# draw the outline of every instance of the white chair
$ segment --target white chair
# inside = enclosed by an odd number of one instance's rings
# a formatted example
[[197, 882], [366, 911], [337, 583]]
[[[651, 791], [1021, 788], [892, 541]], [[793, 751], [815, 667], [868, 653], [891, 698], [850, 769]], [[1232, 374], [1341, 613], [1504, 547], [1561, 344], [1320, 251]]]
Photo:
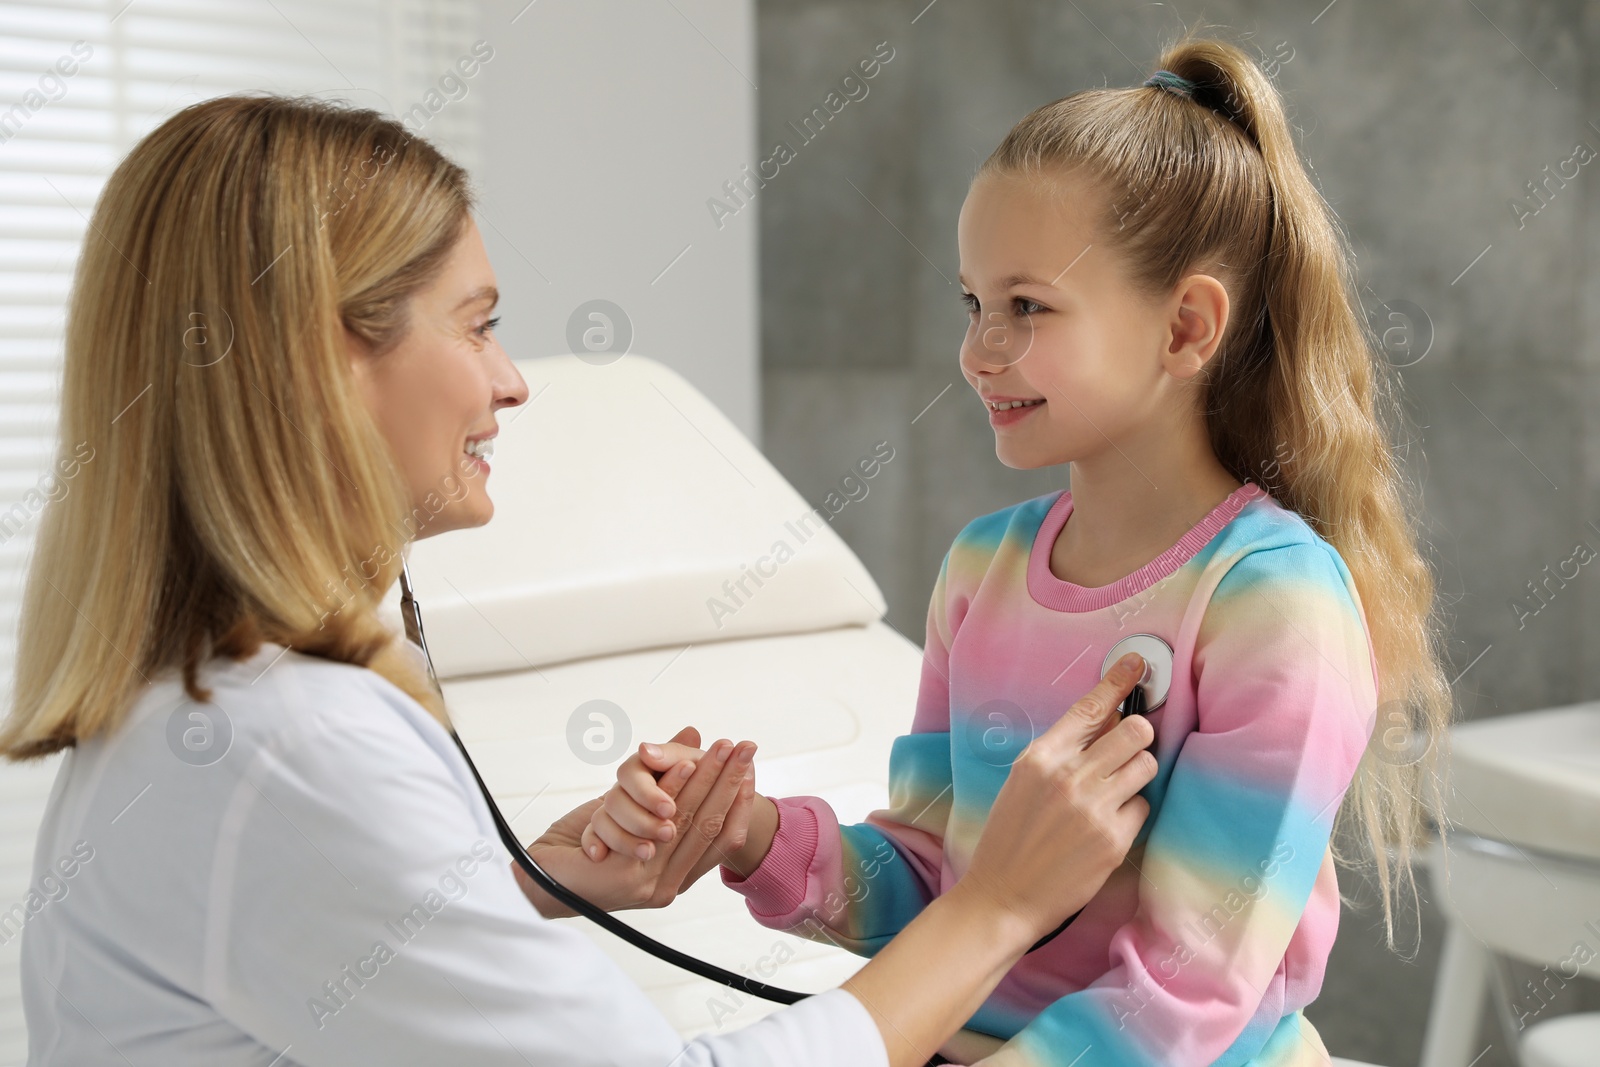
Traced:
[[[869, 573], [829, 525], [713, 405], [674, 371], [648, 358], [632, 355], [598, 367], [572, 355], [518, 362], [533, 399], [503, 414], [489, 481], [497, 512], [491, 524], [414, 543], [409, 564], [432, 653], [459, 733], [518, 835], [529, 841], [561, 814], [610, 787], [617, 763], [643, 740], [665, 740], [686, 724], [698, 727], [706, 744], [721, 736], [757, 741], [757, 787], [770, 795], [820, 795], [849, 823], [888, 803], [886, 775], [890, 742], [909, 727], [920, 676], [921, 648], [882, 621], [886, 603]], [[665, 911], [626, 911], [618, 916], [665, 943], [771, 984], [816, 992], [839, 984], [866, 961], [845, 951], [761, 928], [712, 872]], [[572, 919], [642, 985], [684, 1036], [743, 1026], [777, 1007], [676, 970], [580, 919]], [[603, 722], [580, 715], [579, 739], [569, 743], [569, 722], [592, 699], [620, 706], [613, 737]], [[592, 751], [620, 741], [616, 756]], [[877, 477], [896, 477], [892, 462]]]
[[[1451, 729], [1447, 765], [1447, 847], [1432, 844], [1429, 857], [1437, 899], [1448, 924], [1424, 1046], [1422, 1067], [1466, 1067], [1482, 1053], [1478, 1038], [1485, 995], [1490, 994], [1506, 1040], [1523, 1067], [1591, 1067], [1600, 1062], [1600, 1012], [1556, 1016], [1550, 1005], [1569, 982], [1600, 977], [1600, 701], [1461, 724]], [[1505, 958], [1540, 968], [1539, 980], [1516, 990], [1506, 977]]]

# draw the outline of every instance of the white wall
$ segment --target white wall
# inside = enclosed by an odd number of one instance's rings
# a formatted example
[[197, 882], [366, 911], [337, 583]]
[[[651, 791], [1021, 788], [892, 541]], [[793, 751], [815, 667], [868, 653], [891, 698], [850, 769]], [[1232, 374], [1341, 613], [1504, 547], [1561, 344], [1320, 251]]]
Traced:
[[567, 351], [567, 324], [575, 308], [594, 298], [618, 304], [633, 324], [632, 349], [676, 368], [759, 444], [756, 215], [760, 197], [718, 226], [705, 203], [756, 159], [754, 10], [752, 0], [536, 0], [485, 0], [482, 34], [496, 52], [480, 75], [485, 120], [480, 177], [484, 203], [479, 221], [502, 291], [501, 341], [514, 356], [544, 356]]

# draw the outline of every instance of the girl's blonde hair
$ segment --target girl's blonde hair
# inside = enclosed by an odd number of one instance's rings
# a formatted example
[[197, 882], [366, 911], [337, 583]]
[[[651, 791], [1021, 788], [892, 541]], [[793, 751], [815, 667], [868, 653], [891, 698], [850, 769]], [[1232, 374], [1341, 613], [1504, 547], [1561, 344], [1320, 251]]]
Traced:
[[436, 277], [468, 221], [472, 198], [465, 173], [424, 140], [378, 112], [316, 99], [247, 94], [214, 98], [179, 111], [141, 140], [115, 170], [99, 197], [77, 267], [67, 315], [57, 457], [77, 456], [76, 471], [41, 517], [20, 616], [13, 706], [0, 731], [0, 753], [14, 761], [39, 757], [116, 728], [156, 672], [179, 667], [188, 697], [206, 703], [196, 670], [214, 654], [243, 659], [269, 640], [303, 653], [372, 668], [449, 725], [442, 701], [375, 610], [398, 575], [404, 545], [419, 531], [410, 496], [353, 376], [344, 336], [346, 327], [383, 357], [407, 332], [408, 297]]
[[1337, 549], [1355, 580], [1380, 668], [1377, 725], [1339, 817], [1341, 829], [1353, 829], [1378, 873], [1388, 946], [1395, 949], [1393, 917], [1397, 867], [1416, 900], [1412, 850], [1426, 841], [1430, 809], [1444, 834], [1438, 762], [1454, 704], [1445, 674], [1432, 574], [1418, 548], [1419, 498], [1396, 464], [1385, 426], [1403, 417], [1388, 361], [1375, 353], [1356, 299], [1347, 241], [1299, 160], [1280, 96], [1264, 72], [1240, 48], [1190, 32], [1164, 51], [1157, 66], [1194, 84], [1191, 97], [1158, 85], [1083, 91], [1038, 108], [1017, 124], [976, 173], [1027, 177], [1047, 183], [1071, 173], [1108, 194], [1096, 238], [1118, 251], [1136, 287], [1159, 300], [1195, 269], [1217, 266], [1233, 308], [1222, 343], [1199, 380], [1211, 445], [1223, 466], [1241, 481], [1259, 481]]

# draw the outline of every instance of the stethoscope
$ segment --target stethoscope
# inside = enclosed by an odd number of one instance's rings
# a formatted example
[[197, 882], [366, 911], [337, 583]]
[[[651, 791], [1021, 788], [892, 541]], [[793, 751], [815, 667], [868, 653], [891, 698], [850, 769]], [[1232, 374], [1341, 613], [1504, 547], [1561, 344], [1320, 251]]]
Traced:
[[[468, 766], [487, 804], [500, 839], [520, 868], [538, 885], [561, 903], [620, 938], [662, 960], [697, 975], [757, 997], [782, 1004], [792, 1004], [812, 995], [769, 985], [690, 956], [657, 941], [625, 923], [568, 889], [543, 870], [522, 845], [504, 817], [458, 734], [452, 726], [450, 733]], [[419, 606], [413, 594], [407, 562], [402, 561], [400, 606], [407, 638], [421, 648], [431, 683], [442, 697], [442, 690], [424, 636]]]
[[[615, 935], [659, 959], [694, 974], [768, 1001], [791, 1005], [812, 995], [766, 984], [680, 952], [629, 926], [559, 883], [531, 857], [507, 822], [455, 729], [449, 730], [486, 802], [502, 843], [529, 878], [561, 903]], [[1145, 660], [1145, 673], [1119, 707], [1119, 717], [1150, 712], [1164, 704], [1171, 679], [1172, 650], [1163, 639], [1151, 634], [1135, 634], [1118, 642], [1108, 653], [1101, 669], [1102, 676], [1118, 658], [1130, 651], [1138, 652]], [[421, 649], [432, 686], [443, 695], [424, 636], [419, 606], [413, 594], [407, 564], [403, 559], [400, 579], [401, 595], [400, 607], [407, 637]], [[1029, 948], [1030, 953], [1052, 940], [1082, 912], [1082, 908]]]
[[[1137, 652], [1144, 661], [1144, 672], [1118, 707], [1119, 721], [1131, 714], [1147, 715], [1165, 703], [1171, 683], [1173, 651], [1166, 641], [1152, 633], [1133, 634], [1117, 642], [1107, 653], [1100, 670], [1102, 678], [1118, 659], [1130, 652]], [[1081, 908], [1066, 919], [1054, 930], [1035, 943], [1028, 951], [1032, 952], [1055, 938], [1083, 912]]]

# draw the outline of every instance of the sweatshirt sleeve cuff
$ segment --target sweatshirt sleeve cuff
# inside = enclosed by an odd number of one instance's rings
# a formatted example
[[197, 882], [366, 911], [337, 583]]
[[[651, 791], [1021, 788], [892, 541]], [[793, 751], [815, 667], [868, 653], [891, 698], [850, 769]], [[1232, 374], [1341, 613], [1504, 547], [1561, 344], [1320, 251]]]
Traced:
[[777, 798], [775, 802], [779, 820], [770, 849], [756, 869], [747, 878], [741, 878], [727, 866], [720, 867], [720, 875], [724, 884], [745, 897], [752, 915], [758, 919], [778, 919], [795, 911], [805, 899], [807, 880], [819, 837], [816, 813], [800, 798]]

